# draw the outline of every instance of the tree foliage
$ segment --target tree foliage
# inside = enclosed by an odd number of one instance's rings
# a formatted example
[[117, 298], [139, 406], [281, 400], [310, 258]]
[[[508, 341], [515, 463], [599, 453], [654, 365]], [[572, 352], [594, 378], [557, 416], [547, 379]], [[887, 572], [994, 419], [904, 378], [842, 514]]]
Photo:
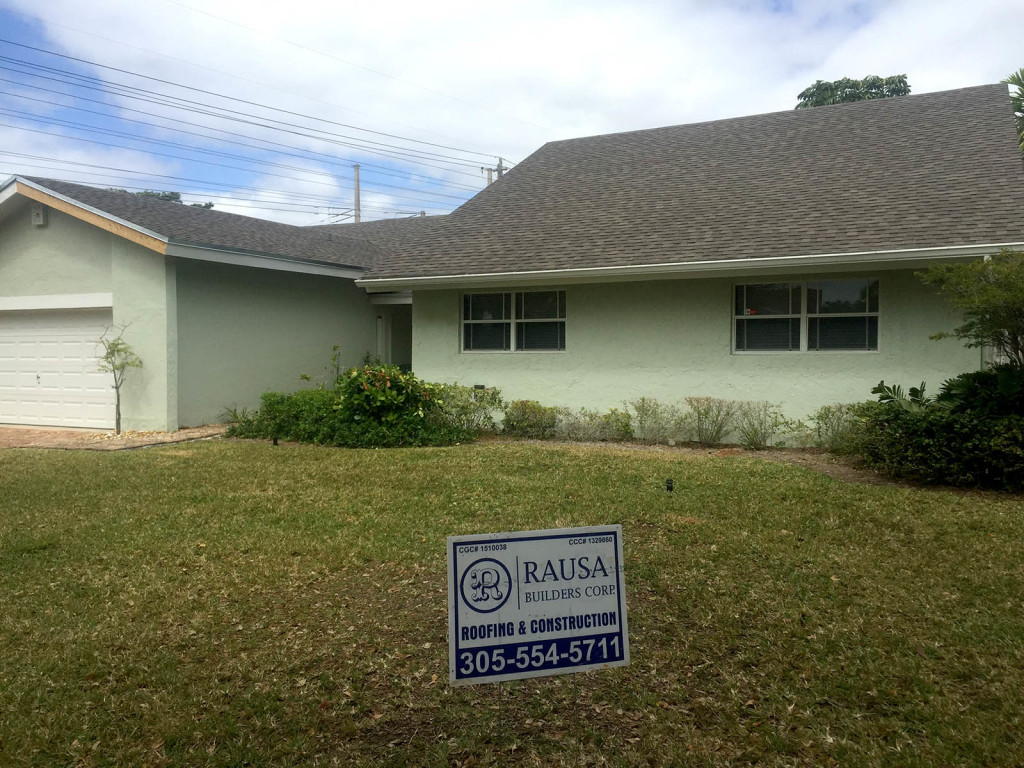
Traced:
[[102, 372], [111, 374], [115, 393], [115, 432], [120, 435], [121, 429], [121, 388], [128, 371], [133, 368], [143, 368], [143, 362], [124, 338], [124, 332], [128, 326], [120, 326], [116, 336], [112, 336], [113, 328], [108, 328], [98, 341], [103, 351], [98, 360], [97, 367]]
[[[132, 194], [141, 197], [180, 204], [184, 204], [181, 198], [181, 193], [174, 191], [165, 191], [143, 190]], [[214, 203], [208, 201], [204, 203], [191, 203], [190, 206], [205, 209], [213, 209]], [[124, 192], [129, 192], [124, 188], [110, 188], [111, 191]]]
[[870, 75], [860, 80], [845, 78], [831, 82], [818, 80], [799, 94], [797, 109], [860, 101], [909, 95], [911, 90], [905, 74], [885, 77]]
[[1024, 67], [1018, 71], [1013, 73], [1001, 82], [1011, 85], [1014, 89], [1011, 93], [1011, 101], [1017, 124], [1018, 138], [1019, 144], [1022, 154], [1024, 154]]
[[951, 331], [935, 334], [932, 338], [956, 337], [964, 341], [968, 347], [989, 347], [1001, 354], [1012, 367], [1024, 367], [1024, 252], [1004, 250], [993, 256], [973, 262], [933, 266], [917, 275], [923, 282], [936, 288], [963, 312], [964, 323]]

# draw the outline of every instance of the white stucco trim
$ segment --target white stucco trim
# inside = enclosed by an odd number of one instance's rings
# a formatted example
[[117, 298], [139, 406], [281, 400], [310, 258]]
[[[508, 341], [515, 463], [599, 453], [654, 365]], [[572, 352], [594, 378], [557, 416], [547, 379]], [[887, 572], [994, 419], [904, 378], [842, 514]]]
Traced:
[[[22, 184], [78, 208], [137, 232], [165, 243], [168, 242], [168, 238], [160, 234], [115, 216], [107, 212], [85, 204], [76, 199], [59, 193], [49, 188], [31, 181], [19, 176], [13, 176], [5, 183], [4, 192], [9, 188], [16, 189], [16, 184]], [[7, 198], [0, 196], [0, 202]]]
[[369, 292], [485, 285], [534, 284], [548, 284], [646, 280], [661, 277], [699, 277], [706, 274], [771, 272], [788, 269], [817, 269], [821, 267], [876, 267], [883, 265], [906, 267], [917, 261], [940, 259], [968, 258], [987, 255], [1004, 248], [1024, 249], [1024, 242], [1012, 242], [963, 246], [884, 250], [845, 253], [805, 254], [792, 256], [712, 260], [696, 262], [674, 262], [654, 264], [493, 273], [469, 273], [423, 277], [358, 279], [355, 283]]
[[113, 306], [113, 293], [92, 293], [90, 294], [62, 294], [27, 296], [0, 297], [0, 311], [14, 310], [86, 309], [91, 308], [109, 308]]
[[365, 274], [365, 270], [352, 267], [319, 262], [303, 261], [265, 255], [246, 253], [217, 248], [178, 244], [173, 242], [168, 244], [167, 255], [184, 258], [234, 265], [299, 273], [321, 275], [353, 279]]

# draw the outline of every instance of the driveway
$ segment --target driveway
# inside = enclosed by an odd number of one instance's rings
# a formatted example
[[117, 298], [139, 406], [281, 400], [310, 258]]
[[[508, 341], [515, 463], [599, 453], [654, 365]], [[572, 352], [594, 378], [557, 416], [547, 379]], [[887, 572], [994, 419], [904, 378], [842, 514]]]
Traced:
[[229, 425], [210, 425], [179, 430], [175, 432], [142, 432], [124, 431], [120, 436], [108, 431], [91, 429], [73, 429], [10, 425], [0, 425], [0, 449], [11, 448], [27, 448], [81, 450], [116, 450], [221, 437]]

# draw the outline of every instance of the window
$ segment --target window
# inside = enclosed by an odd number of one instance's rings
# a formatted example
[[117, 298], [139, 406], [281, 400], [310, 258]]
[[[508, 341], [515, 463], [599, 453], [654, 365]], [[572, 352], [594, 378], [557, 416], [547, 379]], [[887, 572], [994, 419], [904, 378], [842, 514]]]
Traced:
[[559, 351], [565, 349], [565, 291], [534, 291], [479, 294], [467, 294], [463, 296], [462, 347], [464, 351]]
[[878, 350], [878, 279], [856, 278], [818, 281], [736, 285], [735, 290], [734, 325], [736, 351], [781, 351]]

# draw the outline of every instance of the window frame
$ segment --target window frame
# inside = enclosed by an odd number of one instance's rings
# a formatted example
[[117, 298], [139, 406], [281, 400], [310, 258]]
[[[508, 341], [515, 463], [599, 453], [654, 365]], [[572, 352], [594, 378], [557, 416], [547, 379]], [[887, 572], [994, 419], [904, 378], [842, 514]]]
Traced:
[[[565, 289], [506, 290], [484, 290], [460, 293], [459, 351], [462, 354], [564, 354], [567, 349], [567, 301]], [[566, 345], [560, 349], [518, 349], [518, 324], [523, 323], [562, 323], [562, 337]], [[482, 323], [509, 323], [509, 349], [466, 349], [466, 324]], [[476, 321], [467, 319], [465, 315], [466, 301], [468, 297], [489, 294], [508, 295], [510, 302], [510, 316], [508, 320], [488, 321]], [[544, 318], [519, 318], [520, 296], [532, 293], [554, 293], [559, 294], [556, 300], [557, 310], [561, 312], [562, 317]]]
[[[879, 354], [882, 348], [881, 305], [881, 279], [874, 276], [822, 276], [800, 280], [784, 279], [771, 281], [755, 279], [735, 282], [731, 287], [729, 300], [730, 311], [731, 355], [778, 355], [807, 354], [821, 355], [838, 354]], [[738, 335], [738, 321], [751, 318], [736, 314], [736, 288], [764, 284], [783, 283], [800, 286], [800, 311], [799, 316], [792, 314], [764, 316], [760, 317], [784, 319], [800, 317], [800, 348], [788, 349], [745, 350], [737, 348]], [[809, 312], [808, 288], [810, 284], [831, 281], [875, 281], [878, 286], [878, 307], [875, 312], [833, 313]], [[809, 349], [809, 319], [813, 319], [851, 317], [877, 318], [877, 342], [875, 349]]]

